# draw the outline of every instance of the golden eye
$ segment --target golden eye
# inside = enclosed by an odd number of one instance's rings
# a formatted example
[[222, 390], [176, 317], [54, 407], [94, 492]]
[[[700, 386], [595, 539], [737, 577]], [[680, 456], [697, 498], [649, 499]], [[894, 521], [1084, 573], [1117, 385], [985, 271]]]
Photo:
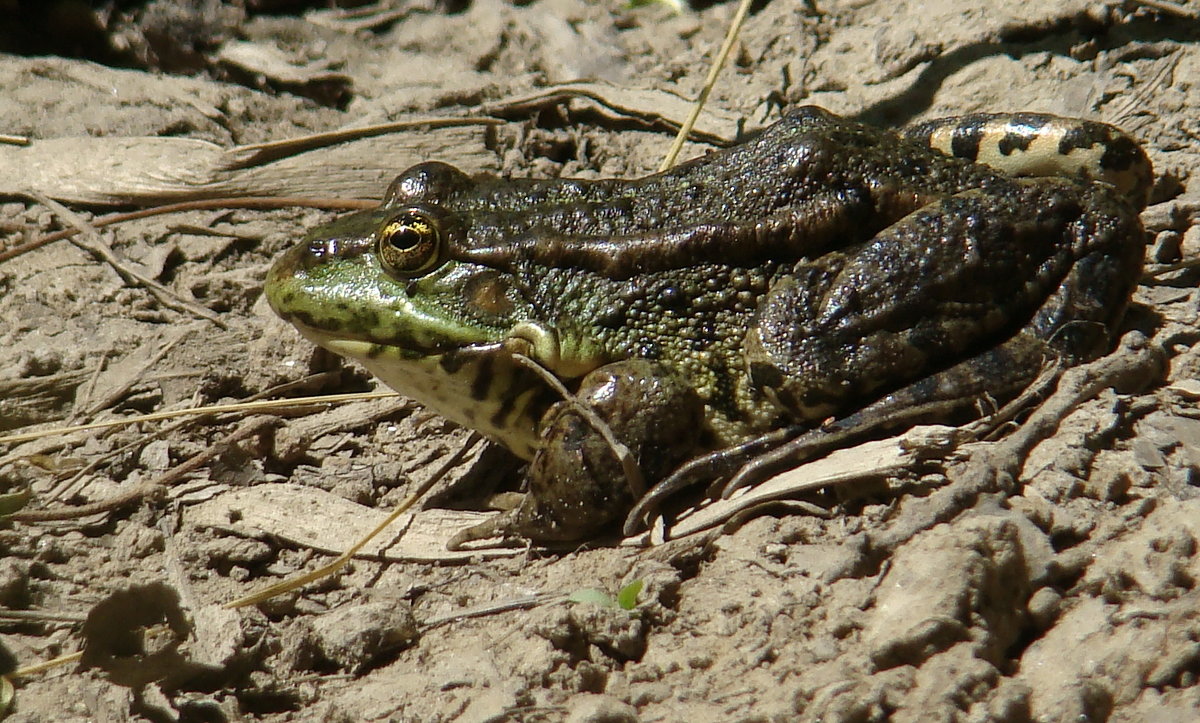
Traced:
[[423, 212], [411, 209], [394, 216], [381, 226], [377, 233], [376, 249], [382, 264], [389, 273], [401, 277], [413, 277], [426, 273], [437, 266], [442, 256], [442, 234], [432, 218]]

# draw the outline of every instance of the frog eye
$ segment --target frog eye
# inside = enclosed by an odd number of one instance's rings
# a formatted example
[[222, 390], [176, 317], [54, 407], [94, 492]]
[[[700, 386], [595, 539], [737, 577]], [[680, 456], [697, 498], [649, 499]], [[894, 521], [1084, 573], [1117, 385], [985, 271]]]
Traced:
[[411, 277], [418, 276], [434, 268], [441, 261], [442, 234], [432, 218], [420, 211], [408, 210], [392, 218], [380, 227], [376, 235], [376, 246], [378, 255], [385, 269], [390, 273], [400, 277]]

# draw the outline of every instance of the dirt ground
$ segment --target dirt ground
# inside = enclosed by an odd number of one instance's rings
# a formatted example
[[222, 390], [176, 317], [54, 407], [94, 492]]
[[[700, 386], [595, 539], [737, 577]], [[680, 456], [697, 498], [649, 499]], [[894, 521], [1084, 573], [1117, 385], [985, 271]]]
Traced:
[[[33, 491], [24, 512], [99, 504], [51, 521], [15, 520], [0, 530], [0, 670], [12, 670], [84, 650], [83, 660], [19, 677], [11, 721], [557, 721], [1196, 720], [1200, 715], [1200, 334], [1196, 269], [1169, 267], [1200, 254], [1200, 197], [1189, 182], [1200, 163], [1200, 11], [1156, 2], [774, 1], [755, 8], [699, 128], [724, 140], [773, 121], [783, 106], [809, 103], [886, 126], [973, 111], [1036, 110], [1114, 122], [1142, 140], [1160, 176], [1148, 211], [1147, 277], [1126, 320], [1127, 345], [1059, 392], [1067, 418], [1026, 456], [1020, 435], [840, 491], [826, 517], [778, 505], [733, 527], [652, 546], [606, 543], [565, 551], [527, 549], [448, 555], [440, 541], [479, 512], [457, 509], [492, 478], [518, 479], [501, 454], [471, 447], [410, 525], [336, 575], [256, 607], [227, 610], [223, 604], [301, 571], [320, 568], [464, 447], [466, 433], [399, 398], [168, 420], [0, 443], [0, 493]], [[734, 11], [731, 2], [683, 11], [574, 0], [416, 4], [354, 26], [323, 15], [254, 15], [204, 2], [208, 23], [178, 23], [183, 3], [153, 3], [112, 34], [124, 60], [159, 70], [121, 69], [65, 57], [0, 55], [0, 133], [34, 139], [0, 151], [0, 332], [0, 435], [252, 398], [371, 390], [368, 374], [315, 351], [264, 305], [261, 282], [272, 259], [333, 212], [317, 210], [196, 210], [103, 227], [85, 249], [64, 240], [4, 257], [4, 252], [71, 224], [62, 211], [16, 192], [33, 189], [91, 218], [118, 207], [233, 193], [378, 198], [389, 177], [415, 161], [438, 158], [469, 170], [528, 176], [633, 176], [654, 170], [672, 139], [665, 120], [681, 120]], [[469, 117], [488, 124], [408, 129], [322, 149], [231, 157], [231, 148], [375, 123]], [[587, 587], [613, 594], [635, 580], [645, 584], [633, 609], [563, 599]], [[101, 243], [164, 291], [129, 281], [93, 253]], [[163, 621], [141, 645], [131, 638], [133, 627]]]

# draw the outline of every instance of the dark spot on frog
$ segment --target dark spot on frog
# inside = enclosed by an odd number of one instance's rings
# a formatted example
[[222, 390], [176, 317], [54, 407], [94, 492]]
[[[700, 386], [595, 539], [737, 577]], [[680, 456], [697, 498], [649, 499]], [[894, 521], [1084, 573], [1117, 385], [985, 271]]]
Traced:
[[609, 304], [602, 308], [597, 317], [597, 324], [603, 327], [610, 329], [620, 328], [626, 320], [625, 307], [614, 304]]
[[998, 140], [997, 147], [1000, 153], [1005, 156], [1009, 156], [1016, 151], [1026, 151], [1031, 145], [1035, 137], [1033, 134], [1008, 132]]
[[296, 309], [279, 314], [291, 323], [298, 323], [304, 326], [311, 327], [320, 328], [319, 323], [324, 320], [316, 317], [308, 311], [300, 309]]
[[374, 329], [380, 327], [380, 310], [374, 308], [346, 303], [336, 307], [341, 316], [339, 318], [349, 319], [351, 324], [350, 328], [365, 330]]
[[1119, 170], [1123, 170], [1133, 166], [1143, 152], [1130, 138], [1118, 138], [1105, 145], [1105, 151], [1101, 157], [1100, 164], [1102, 168]]
[[757, 387], [769, 389], [776, 389], [782, 386], [784, 378], [781, 369], [774, 365], [765, 363], [753, 362], [748, 365], [748, 369], [752, 383]]
[[507, 278], [496, 272], [483, 272], [469, 279], [464, 286], [463, 295], [470, 307], [484, 317], [495, 318], [503, 317], [511, 312], [514, 306], [509, 296], [510, 285]]
[[528, 409], [535, 419], [542, 420], [547, 410], [560, 399], [556, 391], [543, 384], [534, 383], [530, 372], [522, 368], [513, 369], [509, 367], [508, 371], [512, 376], [501, 381], [499, 393], [494, 383], [491, 392], [494, 401], [500, 401], [497, 410], [490, 420], [492, 424], [499, 426], [508, 421], [515, 411], [516, 403], [532, 390], [533, 396], [525, 400]]
[[984, 137], [983, 128], [984, 122], [975, 122], [961, 125], [953, 130], [951, 138], [951, 152], [953, 156], [972, 161], [977, 159], [981, 143]]
[[1141, 151], [1131, 139], [1123, 137], [1113, 138], [1106, 134], [1099, 133], [1099, 129], [1080, 127], [1063, 134], [1059, 142], [1058, 153], [1066, 157], [1078, 149], [1087, 149], [1100, 145], [1105, 149], [1100, 160], [1100, 168], [1120, 170], [1128, 168], [1134, 159]]
[[477, 401], [486, 399], [494, 377], [494, 368], [495, 364], [494, 359], [490, 354], [482, 358], [471, 385], [470, 392], [472, 398]]

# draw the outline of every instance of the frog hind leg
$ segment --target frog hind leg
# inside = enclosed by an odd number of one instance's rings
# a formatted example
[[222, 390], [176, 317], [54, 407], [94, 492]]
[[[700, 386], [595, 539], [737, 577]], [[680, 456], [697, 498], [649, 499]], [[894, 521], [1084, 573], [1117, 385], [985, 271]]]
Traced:
[[992, 186], [946, 198], [905, 217], [867, 242], [796, 265], [793, 274], [776, 283], [759, 305], [758, 317], [744, 344], [752, 395], [781, 409], [794, 423], [736, 445], [694, 458], [651, 489], [626, 519], [626, 535], [640, 530], [665, 499], [700, 482], [729, 477], [724, 494], [837, 448], [885, 431], [953, 417], [987, 399], [1002, 400], [1018, 394], [1049, 361], [1072, 366], [1104, 353], [1128, 303], [1142, 266], [1145, 238], [1134, 209], [1119, 192], [1100, 184], [1042, 181], [997, 180]]
[[[980, 405], [981, 400], [1014, 395], [1032, 381], [1039, 365], [1052, 356], [1043, 340], [1035, 336], [1029, 328], [1004, 344], [897, 390], [846, 416], [831, 419], [818, 426], [795, 424], [768, 432], [735, 445], [716, 450], [692, 459], [663, 479], [640, 498], [625, 520], [624, 535], [631, 536], [645, 528], [667, 500], [698, 484], [724, 479], [721, 497], [727, 498], [740, 488], [753, 485], [816, 457], [885, 432], [927, 422], [944, 421]], [[1035, 370], [1029, 376], [1008, 373], [1013, 369]]]
[[721, 496], [727, 498], [740, 488], [757, 484], [770, 477], [830, 451], [885, 433], [924, 423], [946, 422], [1016, 396], [1037, 378], [1042, 368], [1056, 358], [1050, 346], [1030, 329], [1025, 329], [1003, 344], [892, 392], [851, 414], [825, 422], [820, 427], [805, 429], [793, 428], [794, 432], [787, 440], [758, 455], [724, 461], [727, 467], [736, 466], [721, 491]]
[[[558, 402], [550, 409], [542, 426], [540, 450], [533, 459], [527, 476], [528, 490], [518, 507], [456, 534], [447, 545], [456, 550], [469, 541], [499, 536], [519, 536], [542, 542], [565, 542], [594, 536], [627, 511], [645, 489], [637, 478], [656, 482], [694, 454], [702, 443], [703, 404], [692, 388], [661, 364], [640, 360], [629, 360], [606, 365], [586, 375], [575, 398]], [[627, 451], [637, 469], [631, 472], [623, 462], [620, 453]], [[598, 429], [597, 418], [608, 430]], [[595, 415], [580, 408], [585, 404]]]
[[[1094, 184], [1071, 189], [1051, 183], [1019, 182], [997, 200], [977, 191], [958, 195], [910, 215], [869, 242], [821, 265], [797, 265], [798, 274], [771, 291], [760, 307], [760, 321], [747, 338], [747, 362], [762, 394], [811, 428], [744, 465], [725, 488], [725, 494], [814, 455], [884, 429], [895, 429], [961, 412], [986, 397], [1001, 400], [1017, 395], [1047, 363], [1078, 364], [1105, 352], [1127, 305], [1141, 267], [1145, 238], [1135, 214], [1106, 187]], [[883, 283], [906, 285], [890, 300], [881, 292]], [[980, 258], [994, 259], [995, 265], [978, 264]], [[871, 267], [886, 270], [872, 279]], [[833, 419], [812, 430], [813, 423]]]
[[1140, 272], [1145, 239], [1135, 212], [1106, 187], [1049, 179], [1032, 180], [998, 179], [993, 185], [944, 198], [905, 217], [868, 241], [794, 265], [793, 272], [776, 282], [762, 300], [743, 346], [751, 386], [798, 422], [814, 423], [864, 406], [888, 393], [1001, 345], [1027, 327], [1034, 337], [1044, 339], [1053, 353], [1073, 363], [1100, 351], [1123, 313]]

